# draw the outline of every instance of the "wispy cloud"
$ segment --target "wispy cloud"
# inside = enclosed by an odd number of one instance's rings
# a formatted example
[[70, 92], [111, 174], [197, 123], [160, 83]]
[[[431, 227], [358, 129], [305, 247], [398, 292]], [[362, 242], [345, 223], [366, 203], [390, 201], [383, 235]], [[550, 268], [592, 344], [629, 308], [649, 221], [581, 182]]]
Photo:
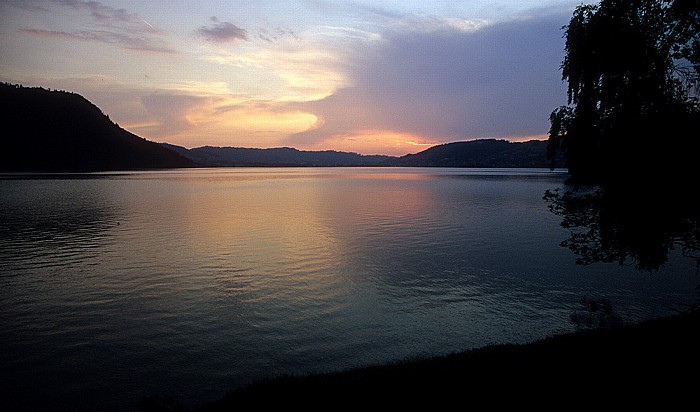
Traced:
[[220, 21], [217, 17], [214, 16], [210, 19], [212, 23], [210, 26], [201, 26], [197, 31], [202, 37], [209, 41], [216, 42], [229, 42], [239, 40], [248, 41], [248, 31], [229, 22]]
[[73, 0], [3, 0], [8, 4], [25, 10], [42, 11], [51, 11], [53, 7], [63, 7], [72, 9], [81, 12], [85, 12], [91, 17], [93, 21], [97, 22], [103, 26], [117, 27], [127, 25], [132, 30], [158, 32], [152, 25], [144, 20], [138, 13], [132, 12], [124, 8], [117, 8], [106, 5], [99, 1]]
[[407, 13], [389, 9], [357, 1], [319, 0], [306, 0], [307, 3], [313, 6], [313, 8], [328, 15], [336, 15], [340, 14], [357, 18], [363, 18], [372, 21], [378, 21], [385, 22], [389, 20], [404, 19]]
[[175, 49], [169, 46], [164, 37], [167, 33], [155, 27], [138, 14], [123, 8], [117, 8], [106, 5], [98, 1], [72, 0], [8, 0], [8, 4], [23, 9], [41, 13], [51, 13], [60, 10], [73, 10], [73, 15], [82, 20], [82, 27], [62, 30], [54, 28], [49, 29], [45, 27], [28, 27], [20, 30], [21, 34], [70, 41], [93, 42], [114, 45], [127, 50], [143, 51], [161, 53], [178, 53]]
[[141, 104], [152, 119], [151, 123], [141, 126], [140, 132], [151, 138], [161, 141], [192, 147], [204, 145], [231, 146], [233, 136], [237, 145], [252, 147], [269, 147], [281, 145], [281, 137], [307, 129], [318, 120], [311, 114], [289, 108], [284, 105], [271, 102], [257, 101], [241, 101], [225, 96], [196, 96], [189, 93], [175, 90], [166, 92], [159, 91], [142, 97]]
[[207, 98], [194, 96], [175, 92], [160, 92], [147, 95], [142, 97], [141, 102], [146, 111], [154, 116], [157, 122], [157, 126], [150, 131], [155, 135], [170, 135], [178, 133], [186, 133], [190, 131], [194, 124], [190, 117], [194, 111], [209, 104]]
[[44, 2], [36, 0], [1, 0], [4, 4], [16, 7], [21, 9], [33, 11], [45, 11]]
[[172, 54], [179, 52], [169, 47], [163, 42], [152, 38], [113, 31], [101, 30], [94, 30], [72, 31], [74, 32], [24, 28], [20, 31], [24, 34], [41, 37], [73, 41], [93, 42], [120, 46], [125, 49], [130, 50]]
[[265, 41], [270, 43], [281, 39], [290, 37], [296, 40], [300, 40], [300, 38], [295, 32], [290, 29], [282, 27], [277, 27], [273, 29], [259, 28], [257, 32], [257, 38]]
[[58, 4], [71, 7], [77, 10], [86, 10], [90, 13], [92, 17], [99, 21], [108, 23], [115, 22], [131, 22], [139, 20], [138, 14], [130, 12], [123, 8], [116, 8], [105, 5], [97, 1], [71, 0], [49, 0]]

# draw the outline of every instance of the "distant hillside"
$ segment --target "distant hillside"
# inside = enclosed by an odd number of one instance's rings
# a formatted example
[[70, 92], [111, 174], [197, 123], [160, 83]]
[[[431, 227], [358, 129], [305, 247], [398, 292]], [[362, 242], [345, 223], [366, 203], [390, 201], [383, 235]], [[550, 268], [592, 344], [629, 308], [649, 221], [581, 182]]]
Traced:
[[110, 120], [100, 109], [78, 94], [4, 84], [0, 84], [0, 119], [5, 131], [0, 139], [0, 171], [28, 171], [51, 172], [126, 170], [183, 167], [193, 166], [193, 162], [158, 144], [139, 137], [121, 128]]
[[[449, 143], [432, 147], [424, 151], [414, 154], [404, 156], [398, 159], [395, 164], [401, 166], [432, 167], [550, 167], [550, 162], [546, 159], [547, 145], [546, 141], [533, 140], [525, 142], [512, 143], [504, 140], [483, 139], [472, 141]], [[558, 158], [555, 163], [555, 167], [564, 167], [564, 158]]]
[[[162, 145], [199, 164], [212, 167], [229, 166], [402, 166], [429, 167], [550, 167], [550, 163], [546, 158], [547, 142], [535, 140], [519, 143], [511, 143], [504, 140], [485, 139], [472, 141], [451, 143], [435, 146], [419, 153], [399, 157], [376, 155], [362, 155], [354, 153], [331, 151], [304, 151], [286, 147], [266, 149], [206, 146], [190, 149], [168, 144]], [[564, 167], [565, 161], [561, 158], [554, 163], [558, 167]]]
[[216, 147], [206, 146], [192, 149], [166, 144], [162, 144], [166, 147], [199, 164], [213, 167], [222, 166], [354, 166], [384, 166], [393, 164], [395, 157], [376, 155], [362, 155], [355, 153], [331, 151], [304, 151], [292, 148], [273, 148], [267, 149], [228, 147]]
[[[304, 151], [286, 147], [266, 149], [206, 146], [192, 149], [147, 141], [121, 128], [110, 120], [100, 109], [78, 94], [4, 84], [0, 84], [0, 118], [6, 131], [0, 139], [0, 171], [74, 172], [189, 167], [198, 165], [214, 167], [227, 166], [406, 166], [429, 167], [549, 167], [550, 163], [546, 160], [546, 141], [535, 141], [512, 143], [502, 140], [490, 139], [451, 143], [435, 146], [419, 153], [398, 157], [331, 151]], [[565, 165], [563, 159], [558, 159], [554, 166], [561, 167]]]

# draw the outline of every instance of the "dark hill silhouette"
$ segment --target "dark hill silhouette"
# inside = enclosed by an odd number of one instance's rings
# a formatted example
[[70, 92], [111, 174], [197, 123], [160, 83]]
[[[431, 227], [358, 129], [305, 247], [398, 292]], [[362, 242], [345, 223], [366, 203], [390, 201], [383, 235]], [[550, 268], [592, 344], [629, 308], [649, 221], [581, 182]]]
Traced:
[[[489, 139], [443, 144], [418, 153], [399, 157], [332, 151], [305, 151], [287, 147], [267, 149], [207, 146], [190, 149], [174, 145], [151, 142], [122, 129], [96, 106], [79, 94], [6, 84], [0, 84], [0, 119], [9, 131], [3, 136], [0, 154], [0, 171], [31, 172], [76, 172], [170, 168], [201, 166], [217, 167], [226, 166], [407, 166], [430, 167], [548, 167], [553, 164], [547, 160], [547, 142], [535, 140], [521, 143], [511, 143], [504, 140]], [[563, 155], [554, 162], [554, 166], [564, 166]]]
[[[473, 141], [450, 143], [433, 147], [419, 153], [399, 157], [376, 155], [362, 155], [354, 153], [331, 151], [304, 151], [286, 147], [266, 149], [227, 147], [215, 147], [207, 146], [190, 149], [168, 144], [162, 144], [166, 147], [199, 164], [213, 167], [224, 166], [406, 166], [429, 167], [550, 167], [551, 162], [547, 160], [547, 142], [535, 140], [521, 143], [511, 143], [504, 140], [486, 139]], [[554, 165], [560, 167], [564, 166], [563, 155], [556, 159]]]
[[77, 172], [187, 167], [194, 166], [193, 162], [154, 142], [150, 142], [123, 129], [109, 119], [100, 109], [78, 94], [61, 91], [52, 91], [41, 88], [30, 88], [7, 84], [0, 84], [0, 120], [5, 128], [1, 142], [0, 161], [0, 171], [53, 172]]
[[[419, 153], [404, 156], [397, 160], [396, 165], [405, 166], [432, 167], [551, 167], [551, 162], [547, 160], [547, 142], [537, 140], [515, 143], [503, 140], [489, 139], [450, 143], [432, 147]], [[555, 159], [554, 166], [560, 167], [564, 166], [563, 158]]]
[[206, 146], [190, 149], [165, 143], [164, 146], [199, 164], [210, 166], [336, 166], [384, 166], [391, 165], [396, 158], [390, 156], [376, 155], [361, 155], [356, 153], [332, 151], [304, 151], [288, 147], [264, 149], [255, 148], [221, 147]]

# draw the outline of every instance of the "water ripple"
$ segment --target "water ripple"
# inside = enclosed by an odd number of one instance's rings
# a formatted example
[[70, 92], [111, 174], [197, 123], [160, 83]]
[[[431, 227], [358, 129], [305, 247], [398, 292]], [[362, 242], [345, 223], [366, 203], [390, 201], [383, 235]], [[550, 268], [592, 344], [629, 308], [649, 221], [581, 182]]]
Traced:
[[[667, 310], [670, 303], [695, 298], [693, 270], [680, 263], [660, 281], [634, 278], [629, 269], [612, 266], [579, 267], [559, 244], [565, 234], [540, 198], [545, 190], [562, 184], [563, 177], [539, 171], [475, 171], [456, 169], [224, 169], [112, 174], [93, 179], [0, 179], [0, 358], [3, 380], [15, 382], [17, 399], [31, 403], [61, 399], [71, 410], [124, 410], [146, 394], [162, 394], [198, 404], [218, 398], [234, 386], [279, 374], [326, 371], [423, 355], [441, 354], [495, 342], [522, 342], [572, 328], [568, 318], [583, 293], [608, 297], [627, 315], [637, 319]], [[35, 387], [46, 388], [35, 400]]]

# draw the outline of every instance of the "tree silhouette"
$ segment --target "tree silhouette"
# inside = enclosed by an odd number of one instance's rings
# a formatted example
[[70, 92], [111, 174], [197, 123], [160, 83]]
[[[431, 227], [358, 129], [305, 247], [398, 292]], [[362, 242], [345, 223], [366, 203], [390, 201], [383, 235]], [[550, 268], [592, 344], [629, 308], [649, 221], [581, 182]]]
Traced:
[[[577, 263], [612, 262], [631, 263], [640, 270], [653, 271], [664, 265], [671, 249], [679, 249], [700, 264], [700, 203], [695, 193], [697, 174], [697, 132], [700, 121], [700, 0], [602, 0], [599, 4], [578, 6], [565, 30], [566, 46], [562, 69], [563, 79], [568, 82], [568, 105], [552, 111], [548, 153], [551, 159], [559, 150], [565, 152], [572, 181], [580, 187], [565, 192], [549, 191], [545, 194], [551, 211], [563, 217], [562, 226], [570, 230], [570, 237], [561, 243], [578, 255]], [[591, 188], [580, 184], [597, 184]]]
[[693, 160], [685, 144], [691, 130], [697, 128], [700, 110], [697, 97], [700, 62], [700, 0], [604, 0], [596, 5], [582, 5], [576, 9], [566, 29], [565, 57], [562, 66], [563, 79], [568, 82], [568, 104], [552, 112], [548, 154], [553, 157], [558, 150], [565, 150], [571, 176], [575, 181], [603, 183], [626, 181], [648, 170], [650, 165], [679, 168]]

